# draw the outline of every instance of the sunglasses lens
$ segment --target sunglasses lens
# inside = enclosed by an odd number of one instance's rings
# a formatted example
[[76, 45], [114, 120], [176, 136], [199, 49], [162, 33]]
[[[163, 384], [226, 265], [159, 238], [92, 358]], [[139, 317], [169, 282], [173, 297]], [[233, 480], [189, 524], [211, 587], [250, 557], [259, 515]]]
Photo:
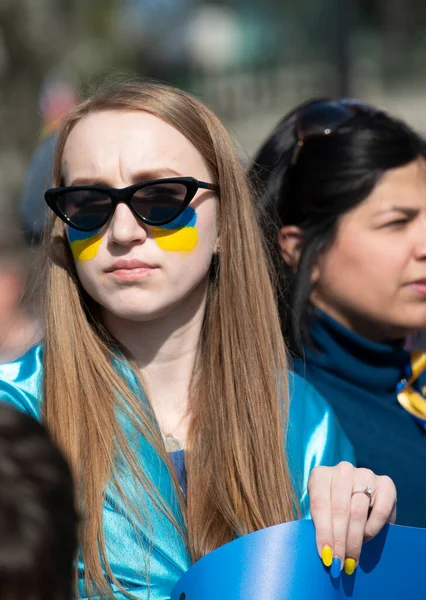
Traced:
[[112, 209], [112, 201], [104, 192], [96, 190], [72, 190], [60, 194], [57, 198], [57, 207], [62, 214], [66, 217], [71, 224], [83, 230], [89, 231], [101, 226], [105, 223]]
[[134, 194], [131, 201], [132, 206], [138, 215], [153, 225], [160, 225], [170, 221], [177, 217], [182, 212], [182, 208], [188, 193], [188, 190], [185, 184], [176, 182], [160, 183], [150, 185], [137, 190]]
[[336, 102], [319, 102], [311, 105], [302, 113], [297, 127], [299, 138], [305, 140], [310, 137], [323, 135], [335, 131], [341, 126], [353, 118], [358, 112], [351, 106]]

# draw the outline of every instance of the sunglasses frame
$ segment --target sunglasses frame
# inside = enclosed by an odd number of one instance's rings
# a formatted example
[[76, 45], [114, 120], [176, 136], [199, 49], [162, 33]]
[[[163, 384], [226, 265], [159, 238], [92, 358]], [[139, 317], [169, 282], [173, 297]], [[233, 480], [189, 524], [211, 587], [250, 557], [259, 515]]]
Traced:
[[[370, 114], [376, 111], [373, 107], [355, 99], [345, 98], [337, 101], [331, 100], [318, 100], [311, 103], [300, 111], [296, 121], [294, 131], [295, 131], [296, 141], [292, 151], [290, 165], [294, 166], [297, 162], [300, 153], [304, 145], [307, 140], [333, 134], [341, 127], [349, 122], [357, 116], [364, 113]], [[301, 126], [302, 121], [311, 108], [319, 106], [317, 105], [329, 105], [332, 107], [346, 108], [350, 113], [347, 118], [343, 120], [333, 127], [325, 127], [321, 133], [308, 135], [304, 135]]]
[[[205, 189], [219, 192], [219, 186], [214, 184], [200, 181], [192, 177], [173, 177], [150, 180], [139, 183], [123, 188], [111, 188], [103, 186], [92, 186], [88, 185], [59, 187], [50, 189], [45, 192], [45, 201], [53, 212], [64, 222], [71, 227], [77, 230], [87, 232], [94, 231], [102, 228], [110, 219], [113, 215], [118, 204], [122, 203], [126, 204], [137, 219], [150, 226], [163, 226], [172, 222], [180, 216], [190, 203], [199, 189]], [[187, 192], [179, 212], [171, 218], [166, 219], [160, 222], [155, 222], [140, 215], [132, 205], [131, 200], [135, 192], [146, 187], [164, 183], [177, 183], [182, 184], [186, 187]], [[88, 229], [74, 225], [68, 217], [62, 213], [58, 206], [58, 200], [61, 195], [72, 191], [97, 191], [105, 193], [111, 200], [111, 209], [103, 222], [95, 227]]]

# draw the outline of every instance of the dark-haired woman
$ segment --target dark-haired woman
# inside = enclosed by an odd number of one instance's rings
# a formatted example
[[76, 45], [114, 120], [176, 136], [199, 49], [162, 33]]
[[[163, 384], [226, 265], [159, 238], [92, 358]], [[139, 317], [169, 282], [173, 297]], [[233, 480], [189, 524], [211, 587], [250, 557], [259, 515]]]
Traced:
[[421, 353], [410, 353], [403, 347], [407, 335], [426, 326], [426, 145], [423, 139], [405, 124], [374, 108], [352, 100], [315, 100], [302, 105], [283, 118], [259, 150], [250, 171], [252, 181], [259, 191], [261, 219], [273, 250], [280, 279], [280, 303], [283, 332], [294, 356], [294, 369], [316, 387], [331, 404], [354, 447], [359, 465], [392, 477], [398, 489], [398, 523], [426, 527], [426, 401], [423, 396], [426, 383], [426, 361]]

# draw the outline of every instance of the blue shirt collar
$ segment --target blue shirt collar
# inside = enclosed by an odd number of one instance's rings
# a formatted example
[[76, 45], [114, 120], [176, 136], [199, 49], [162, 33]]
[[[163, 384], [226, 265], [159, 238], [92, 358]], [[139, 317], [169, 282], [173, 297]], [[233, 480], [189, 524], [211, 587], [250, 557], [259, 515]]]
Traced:
[[395, 392], [397, 384], [404, 375], [404, 370], [410, 360], [410, 354], [404, 347], [404, 340], [386, 343], [379, 343], [371, 341], [349, 330], [324, 312], [316, 309], [310, 331], [312, 338], [313, 345], [306, 345], [304, 349], [306, 361], [310, 364], [363, 388], [376, 392]]

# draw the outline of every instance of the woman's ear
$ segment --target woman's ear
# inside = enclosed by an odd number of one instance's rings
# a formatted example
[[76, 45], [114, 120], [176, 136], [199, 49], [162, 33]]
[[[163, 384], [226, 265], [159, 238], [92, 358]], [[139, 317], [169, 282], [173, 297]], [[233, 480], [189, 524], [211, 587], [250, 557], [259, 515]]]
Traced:
[[213, 251], [213, 255], [216, 256], [218, 256], [220, 252], [220, 237], [218, 236], [216, 240], [215, 246]]
[[294, 271], [295, 271], [299, 262], [302, 248], [303, 236], [303, 231], [298, 227], [293, 225], [289, 225], [281, 228], [279, 231], [277, 239], [281, 255], [286, 264]]

